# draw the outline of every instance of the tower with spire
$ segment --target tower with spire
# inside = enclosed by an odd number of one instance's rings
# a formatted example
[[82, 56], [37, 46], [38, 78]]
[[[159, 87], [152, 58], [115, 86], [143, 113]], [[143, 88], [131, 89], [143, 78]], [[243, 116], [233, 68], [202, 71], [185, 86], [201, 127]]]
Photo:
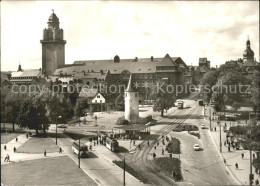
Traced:
[[248, 39], [246, 43], [246, 49], [243, 54], [243, 62], [244, 64], [250, 61], [252, 61], [253, 63], [254, 59], [254, 53], [252, 49], [251, 51], [249, 36]]
[[43, 31], [43, 39], [40, 41], [42, 45], [42, 74], [45, 75], [52, 75], [56, 69], [61, 67], [65, 65], [65, 46], [66, 42], [63, 38], [63, 29], [60, 29], [59, 24], [59, 19], [54, 12], [54, 10], [52, 10], [53, 12], [50, 16], [47, 23], [49, 28], [45, 28]]
[[133, 89], [132, 84], [132, 75], [131, 73], [129, 80], [127, 88], [125, 91], [125, 119], [129, 121], [131, 123], [136, 123], [139, 117], [139, 93]]

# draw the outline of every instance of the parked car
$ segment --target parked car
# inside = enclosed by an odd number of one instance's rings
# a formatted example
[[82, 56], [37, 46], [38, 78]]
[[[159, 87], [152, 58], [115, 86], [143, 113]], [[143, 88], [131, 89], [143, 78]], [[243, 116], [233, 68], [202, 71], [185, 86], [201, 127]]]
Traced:
[[189, 105], [187, 105], [186, 108], [191, 108], [191, 106]]
[[201, 124], [201, 129], [206, 129], [206, 128], [205, 124]]
[[61, 124], [56, 127], [60, 128], [67, 128], [67, 125], [63, 124]]
[[195, 151], [199, 151], [200, 149], [200, 148], [199, 144], [194, 144], [193, 148], [194, 148]]

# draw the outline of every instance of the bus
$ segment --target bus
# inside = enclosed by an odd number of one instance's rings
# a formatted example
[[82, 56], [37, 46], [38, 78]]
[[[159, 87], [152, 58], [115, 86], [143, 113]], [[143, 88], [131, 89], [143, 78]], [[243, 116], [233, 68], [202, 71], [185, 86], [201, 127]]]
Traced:
[[73, 153], [77, 154], [78, 156], [79, 154], [79, 150], [80, 152], [80, 157], [88, 157], [89, 153], [89, 147], [91, 144], [91, 139], [89, 138], [84, 138], [80, 140], [80, 150], [79, 147], [79, 140], [74, 141], [72, 145], [72, 149]]
[[199, 100], [199, 106], [204, 106], [204, 104], [203, 100]]
[[114, 151], [112, 152], [118, 151], [119, 145], [118, 141], [116, 139], [112, 139], [108, 137], [106, 137], [106, 147], [112, 151]]

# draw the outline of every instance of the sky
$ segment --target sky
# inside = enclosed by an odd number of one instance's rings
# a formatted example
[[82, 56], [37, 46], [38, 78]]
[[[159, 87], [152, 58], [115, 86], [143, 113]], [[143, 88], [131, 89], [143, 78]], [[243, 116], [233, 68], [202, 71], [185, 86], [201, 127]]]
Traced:
[[7, 1], [1, 1], [1, 71], [17, 70], [19, 62], [23, 69], [32, 69], [41, 68], [42, 51], [40, 41], [42, 38], [44, 28], [47, 28], [47, 22], [53, 8], [60, 21], [60, 26], [64, 31], [64, 39], [68, 41], [65, 47], [65, 63], [70, 64], [78, 60], [87, 60], [110, 59], [117, 55], [122, 59], [139, 57], [137, 58], [164, 57], [167, 53], [172, 57], [180, 57], [189, 65], [198, 65], [198, 61], [200, 57], [207, 57], [213, 67], [222, 64], [231, 59], [243, 58], [242, 54], [246, 47], [246, 42], [248, 35], [251, 42], [251, 48], [255, 53], [255, 58], [259, 61], [259, 1], [224, 1]]

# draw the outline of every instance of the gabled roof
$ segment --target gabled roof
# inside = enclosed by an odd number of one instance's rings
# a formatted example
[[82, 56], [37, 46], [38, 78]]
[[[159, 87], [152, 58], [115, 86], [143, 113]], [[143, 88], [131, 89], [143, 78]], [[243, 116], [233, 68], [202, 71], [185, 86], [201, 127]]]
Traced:
[[98, 89], [90, 88], [82, 88], [79, 94], [79, 97], [84, 98], [94, 98], [97, 93], [98, 93]]
[[12, 79], [14, 77], [33, 77], [40, 76], [41, 74], [41, 69], [29, 69], [25, 70], [16, 72], [12, 72], [11, 75]]

